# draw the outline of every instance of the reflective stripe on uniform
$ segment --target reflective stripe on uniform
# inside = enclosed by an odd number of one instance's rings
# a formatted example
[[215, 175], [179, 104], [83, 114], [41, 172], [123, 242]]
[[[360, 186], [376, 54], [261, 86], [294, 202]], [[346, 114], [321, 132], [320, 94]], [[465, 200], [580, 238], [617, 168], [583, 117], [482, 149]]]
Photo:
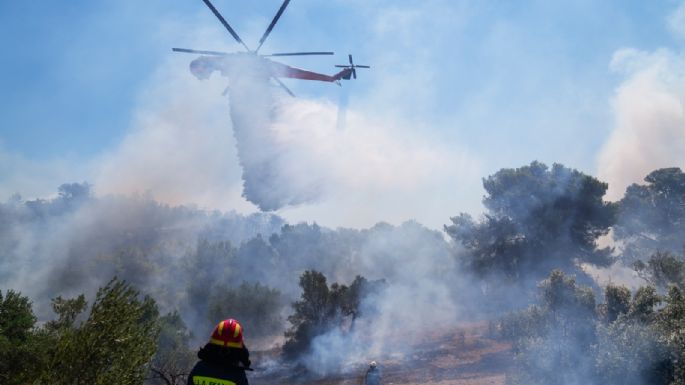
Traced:
[[193, 376], [192, 381], [194, 385], [237, 385], [233, 382], [228, 380], [219, 379], [211, 377], [199, 376]]
[[217, 339], [210, 339], [210, 343], [215, 345], [227, 347], [237, 348], [241, 348], [243, 347], [242, 342], [230, 342]]

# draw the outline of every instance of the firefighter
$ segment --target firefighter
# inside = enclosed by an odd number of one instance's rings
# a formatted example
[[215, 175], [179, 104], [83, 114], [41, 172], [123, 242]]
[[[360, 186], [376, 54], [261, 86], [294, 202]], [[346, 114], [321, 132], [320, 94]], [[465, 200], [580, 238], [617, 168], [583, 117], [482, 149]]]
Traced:
[[371, 361], [367, 370], [364, 383], [366, 385], [380, 385], [381, 381], [381, 374], [376, 361]]
[[199, 360], [194, 367], [188, 377], [187, 385], [249, 385], [245, 374], [245, 370], [252, 370], [250, 367], [249, 352], [243, 341], [243, 331], [241, 326], [235, 319], [226, 319], [217, 324], [207, 344], [199, 350], [198, 355]]

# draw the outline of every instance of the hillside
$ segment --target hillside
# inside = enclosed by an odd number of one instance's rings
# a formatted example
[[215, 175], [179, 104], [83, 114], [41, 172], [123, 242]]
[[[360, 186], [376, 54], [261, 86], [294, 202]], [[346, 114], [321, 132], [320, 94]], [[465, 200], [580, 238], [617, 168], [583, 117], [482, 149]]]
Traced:
[[[443, 330], [427, 335], [423, 342], [411, 345], [411, 354], [391, 355], [375, 358], [382, 369], [382, 385], [396, 384], [475, 385], [503, 385], [506, 371], [511, 367], [513, 356], [510, 344], [498, 341], [488, 337], [488, 323], [465, 324], [452, 330]], [[366, 365], [360, 364], [349, 368], [345, 373], [320, 377], [313, 376], [298, 368], [271, 367], [267, 370], [259, 361], [267, 362], [278, 352], [273, 350], [266, 352], [255, 352], [256, 371], [249, 376], [251, 384], [282, 384], [286, 383], [314, 385], [354, 385], [363, 384]]]

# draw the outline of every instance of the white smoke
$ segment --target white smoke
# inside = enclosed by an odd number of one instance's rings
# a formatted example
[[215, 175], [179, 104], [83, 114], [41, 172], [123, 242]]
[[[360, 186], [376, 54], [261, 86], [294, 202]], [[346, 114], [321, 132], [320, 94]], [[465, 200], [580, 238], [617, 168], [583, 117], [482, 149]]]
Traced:
[[460, 297], [454, 294], [467, 285], [454, 279], [463, 276], [457, 272], [453, 256], [439, 233], [429, 231], [415, 222], [408, 222], [396, 228], [390, 226], [376, 225], [355, 259], [355, 269], [369, 279], [385, 279], [386, 285], [380, 292], [367, 295], [360, 306], [361, 314], [349, 330], [336, 328], [313, 339], [309, 352], [300, 362], [313, 372], [322, 375], [358, 368], [362, 364], [371, 360], [403, 358], [412, 353], [414, 344], [425, 339], [426, 333], [453, 325], [468, 316], [460, 311]]
[[[466, 150], [453, 145], [444, 145], [422, 137], [417, 127], [405, 127], [390, 115], [373, 116], [351, 109], [347, 113], [345, 130], [337, 129], [337, 106], [331, 100], [319, 99], [291, 98], [276, 87], [258, 87], [254, 82], [243, 84], [217, 74], [207, 81], [198, 81], [187, 70], [188, 56], [173, 57], [154, 77], [147, 91], [142, 94], [132, 127], [119, 146], [103, 155], [93, 163], [93, 182], [98, 193], [125, 193], [148, 192], [157, 199], [170, 204], [194, 203], [204, 207], [245, 212], [255, 210], [249, 199], [267, 209], [285, 208], [278, 213], [292, 221], [315, 220], [331, 226], [369, 226], [381, 220], [398, 223], [414, 218], [437, 227], [444, 223], [445, 215], [433, 209], [444, 204], [454, 211], [460, 207], [459, 194], [467, 194], [459, 186], [463, 180], [476, 180], [481, 175], [479, 162]], [[229, 98], [223, 98], [221, 94], [226, 84], [230, 84]], [[248, 182], [241, 186], [240, 173]], [[333, 87], [323, 82], [320, 87]]]
[[281, 107], [279, 119], [274, 123], [274, 134], [285, 150], [281, 155], [279, 172], [295, 185], [306, 186], [316, 185], [320, 194], [317, 200], [305, 206], [284, 208], [280, 213], [292, 221], [313, 220], [332, 226], [369, 226], [381, 220], [397, 224], [413, 218], [437, 227], [444, 222], [444, 214], [435, 209], [440, 206], [448, 210], [464, 191], [459, 186], [463, 181], [476, 179], [481, 166], [469, 152], [457, 146], [450, 147], [421, 137], [418, 126], [413, 131], [383, 114], [372, 117], [351, 109], [346, 114], [346, 130], [337, 130], [337, 109], [330, 100], [287, 100]]
[[148, 88], [141, 96], [131, 129], [116, 148], [104, 154], [96, 161], [94, 183], [96, 190], [100, 193], [127, 194], [141, 192], [149, 192], [157, 199], [169, 204], [185, 204], [192, 203], [215, 209], [233, 209], [243, 212], [254, 210], [253, 206], [241, 198], [236, 151], [224, 99], [221, 95], [225, 82], [199, 82], [187, 73], [188, 57], [173, 57], [154, 77]]
[[613, 100], [615, 118], [614, 129], [601, 151], [598, 160], [598, 177], [610, 185], [606, 196], [610, 199], [620, 199], [628, 185], [641, 182], [643, 177], [655, 169], [666, 167], [683, 167], [685, 163], [685, 58], [683, 54], [664, 49], [653, 52], [645, 52], [632, 49], [624, 49], [615, 53], [611, 65], [612, 69], [626, 75], [626, 79], [617, 90]]

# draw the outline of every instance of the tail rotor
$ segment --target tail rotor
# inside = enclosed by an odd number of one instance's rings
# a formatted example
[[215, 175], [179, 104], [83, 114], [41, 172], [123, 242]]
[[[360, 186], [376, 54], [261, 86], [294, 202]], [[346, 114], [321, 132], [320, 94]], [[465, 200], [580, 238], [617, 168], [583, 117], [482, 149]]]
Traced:
[[[343, 65], [335, 65], [335, 67], [340, 68], [344, 68], [349, 69], [351, 70], [351, 74], [354, 79], [358, 78], [357, 77], [356, 69], [359, 68], [370, 68], [370, 66], [366, 65], [362, 65], [354, 64], [352, 55], [348, 53], [349, 64]], [[349, 79], [349, 77], [346, 78]]]

